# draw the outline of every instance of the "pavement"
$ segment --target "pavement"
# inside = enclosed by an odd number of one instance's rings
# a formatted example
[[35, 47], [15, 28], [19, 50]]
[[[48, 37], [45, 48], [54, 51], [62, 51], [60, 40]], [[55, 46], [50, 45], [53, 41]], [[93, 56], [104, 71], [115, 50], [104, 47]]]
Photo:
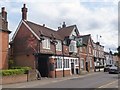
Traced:
[[84, 75], [73, 75], [65, 77], [53, 78], [42, 78], [41, 80], [37, 80], [26, 82], [19, 83], [11, 84], [2, 85], [2, 88], [23, 88], [34, 87], [40, 85], [45, 85], [50, 83], [54, 83], [63, 81], [75, 78], [80, 78], [88, 76], [89, 75], [98, 74], [101, 72], [91, 72], [89, 73], [88, 73]]

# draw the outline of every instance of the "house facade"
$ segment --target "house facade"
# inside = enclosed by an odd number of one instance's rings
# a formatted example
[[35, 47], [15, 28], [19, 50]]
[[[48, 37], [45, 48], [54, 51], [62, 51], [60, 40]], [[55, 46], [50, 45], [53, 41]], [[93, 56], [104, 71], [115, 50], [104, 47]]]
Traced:
[[[77, 46], [77, 43], [80, 41], [77, 39], [81, 38], [79, 32], [76, 25], [68, 26], [67, 27], [64, 21], [62, 27], [59, 27], [58, 30], [54, 30], [46, 27], [45, 24], [41, 25], [37, 24], [27, 20], [27, 9], [25, 3], [22, 9], [22, 19], [12, 39], [11, 47], [13, 58], [14, 56], [15, 64], [18, 66], [28, 66], [33, 68], [34, 69], [38, 69], [42, 77], [62, 77], [75, 74], [79, 74], [80, 68], [80, 58], [81, 56], [84, 58], [85, 62], [88, 62], [87, 66], [89, 71], [91, 69], [88, 67], [94, 68], [94, 65], [92, 55], [92, 45], [90, 35], [89, 37], [86, 42], [87, 42], [85, 48], [91, 48], [89, 53], [84, 57], [84, 56], [80, 55], [79, 50], [80, 47]], [[84, 62], [84, 66], [82, 67], [86, 67], [85, 64]], [[86, 70], [86, 68], [83, 69]], [[90, 58], [90, 62], [89, 60]]]
[[7, 12], [5, 11], [5, 7], [3, 7], [1, 8], [0, 19], [0, 69], [7, 69], [8, 67], [8, 52], [9, 38], [10, 31], [8, 29], [7, 15]]
[[94, 55], [93, 53], [94, 57], [94, 61], [95, 67], [100, 66], [104, 66], [105, 65], [104, 52], [104, 46], [100, 45], [100, 43], [98, 42], [95, 43], [94, 41], [94, 51], [93, 49]]
[[110, 50], [109, 54], [108, 52], [104, 52], [105, 60], [105, 65], [113, 65], [114, 64], [112, 52]]
[[90, 34], [81, 36], [80, 37], [82, 41], [82, 46], [79, 47], [79, 52], [80, 62], [80, 66], [81, 72], [84, 71], [89, 71], [87, 72], [92, 71], [94, 71], [94, 64], [93, 51], [93, 42], [91, 38], [91, 35]]

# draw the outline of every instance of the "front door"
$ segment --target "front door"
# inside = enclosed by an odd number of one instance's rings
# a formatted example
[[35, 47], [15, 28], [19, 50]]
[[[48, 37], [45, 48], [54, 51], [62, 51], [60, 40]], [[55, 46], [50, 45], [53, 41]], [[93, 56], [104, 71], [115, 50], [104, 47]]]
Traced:
[[71, 63], [71, 73], [74, 74], [74, 63]]
[[86, 62], [86, 71], [90, 71], [88, 69], [88, 62]]
[[38, 69], [42, 77], [48, 77], [48, 56], [39, 56], [38, 63]]

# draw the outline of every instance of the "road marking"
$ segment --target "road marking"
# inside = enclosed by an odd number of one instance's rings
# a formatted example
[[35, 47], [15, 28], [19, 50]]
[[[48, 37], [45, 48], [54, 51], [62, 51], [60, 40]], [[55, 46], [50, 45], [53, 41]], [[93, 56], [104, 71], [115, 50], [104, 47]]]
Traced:
[[119, 80], [114, 80], [116, 81], [113, 81], [107, 84], [103, 85], [97, 88], [105, 88], [105, 87], [114, 83], [118, 81]]

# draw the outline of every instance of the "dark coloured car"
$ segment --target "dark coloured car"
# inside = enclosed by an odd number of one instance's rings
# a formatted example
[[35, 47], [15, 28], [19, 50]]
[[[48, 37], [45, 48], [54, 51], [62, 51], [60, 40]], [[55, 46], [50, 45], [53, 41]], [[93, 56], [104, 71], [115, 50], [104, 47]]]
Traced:
[[113, 65], [106, 65], [104, 68], [104, 72], [109, 72], [109, 68]]
[[119, 67], [118, 67], [114, 65], [110, 67], [109, 70], [109, 74], [114, 73], [119, 74], [120, 72], [120, 71]]

